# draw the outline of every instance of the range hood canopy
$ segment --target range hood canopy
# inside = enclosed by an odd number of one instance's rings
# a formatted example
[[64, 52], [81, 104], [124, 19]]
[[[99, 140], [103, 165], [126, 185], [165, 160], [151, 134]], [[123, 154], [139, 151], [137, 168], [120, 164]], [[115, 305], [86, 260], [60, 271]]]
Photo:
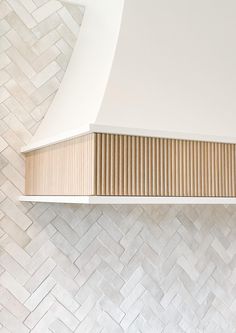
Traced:
[[198, 0], [169, 0], [165, 1], [157, 0], [77, 0], [85, 5], [85, 13], [77, 43], [63, 81], [52, 105], [31, 142], [22, 150], [26, 151], [86, 132], [103, 132], [202, 140], [236, 143], [236, 100], [235, 96], [236, 86], [236, 55], [235, 32], [236, 2], [231, 0]]
[[236, 2], [231, 0], [165, 0], [83, 0], [85, 12], [78, 40], [65, 76], [53, 103], [32, 140], [22, 151], [26, 153], [26, 196], [22, 200], [33, 201], [100, 203], [236, 203], [236, 48], [234, 41], [236, 29]]

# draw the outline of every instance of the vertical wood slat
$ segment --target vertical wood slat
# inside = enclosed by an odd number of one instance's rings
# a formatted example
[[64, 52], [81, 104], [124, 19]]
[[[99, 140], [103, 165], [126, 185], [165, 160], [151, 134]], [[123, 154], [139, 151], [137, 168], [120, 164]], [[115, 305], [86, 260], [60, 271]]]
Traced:
[[116, 195], [114, 194], [119, 193], [119, 136], [117, 135], [115, 135], [115, 150], [114, 163], [115, 173], [114, 171], [115, 183], [115, 187], [113, 195]]
[[176, 149], [175, 140], [171, 140], [171, 165], [172, 175], [171, 192], [172, 193], [173, 193], [175, 197], [176, 195], [176, 171], [175, 167], [176, 153]]
[[123, 184], [124, 194], [125, 196], [128, 195], [128, 136], [123, 136], [123, 148], [124, 146], [123, 152], [124, 166], [123, 164], [124, 176]]
[[101, 182], [102, 178], [101, 173], [101, 167], [100, 163], [101, 159], [101, 153], [102, 148], [101, 139], [101, 134], [96, 134], [96, 168], [95, 172], [97, 176], [96, 177], [97, 184], [96, 185], [96, 193], [99, 195], [101, 195]]
[[218, 169], [219, 162], [218, 147], [217, 143], [214, 143], [214, 164], [215, 162], [214, 166], [215, 170], [214, 169], [215, 179], [215, 195], [216, 197], [218, 193], [219, 195], [219, 167]]
[[236, 185], [235, 187], [236, 179], [236, 145], [231, 145], [231, 153], [232, 169], [232, 177], [231, 175], [232, 183], [232, 196], [235, 197], [236, 195]]
[[[111, 135], [110, 150], [110, 169], [111, 174], [110, 191], [110, 195], [114, 195], [115, 193], [115, 167], [114, 163], [115, 159], [115, 136], [113, 135]], [[108, 179], [107, 181], [109, 181]]]
[[106, 152], [107, 147], [106, 142], [106, 135], [104, 134], [102, 134], [102, 147], [103, 149], [101, 150], [102, 154], [101, 155], [102, 157], [101, 162], [102, 160], [101, 171], [102, 171], [101, 174], [102, 179], [101, 184], [101, 193], [102, 195], [106, 195], [106, 158], [107, 150]]
[[159, 141], [160, 148], [159, 151], [159, 161], [160, 177], [160, 196], [164, 196], [164, 165], [164, 139], [161, 138]]
[[196, 155], [197, 161], [197, 196], [201, 196], [202, 194], [202, 180], [201, 182], [202, 177], [201, 160], [201, 142], [197, 142], [197, 157]]
[[179, 144], [179, 193], [184, 193], [183, 186], [183, 147], [182, 143], [184, 142], [181, 141], [177, 144]]
[[144, 142], [144, 138], [142, 137], [140, 137], [140, 155], [139, 159], [140, 167], [140, 195], [145, 195], [145, 161], [144, 156], [145, 158], [144, 150], [145, 152]]
[[236, 144], [228, 144], [169, 139], [107, 134], [90, 134], [26, 153], [26, 195], [105, 195], [150, 196], [181, 196], [224, 197], [236, 197]]
[[163, 151], [164, 157], [164, 196], [168, 196], [168, 148], [167, 139], [164, 139]]
[[118, 190], [119, 195], [124, 195], [124, 185], [123, 187], [124, 179], [124, 168], [123, 164], [124, 160], [123, 155], [123, 151], [124, 145], [123, 140], [123, 136], [119, 135], [119, 155], [118, 159], [119, 163], [119, 192]]
[[171, 144], [171, 140], [169, 138], [168, 141], [168, 155], [167, 159], [168, 169], [168, 195], [170, 194], [172, 190], [171, 186], [172, 182], [172, 172], [171, 167], [172, 163], [171, 158], [172, 160]]
[[[236, 145], [185, 140], [181, 140], [119, 135], [119, 150], [116, 148], [114, 163], [111, 163], [111, 168], [115, 168], [115, 172], [111, 170], [111, 175], [115, 175], [115, 179], [111, 177], [110, 181], [114, 183], [118, 182], [117, 177], [119, 168], [119, 190], [116, 185], [113, 195], [144, 196], [164, 196], [229, 197], [236, 196]], [[97, 149], [104, 152], [98, 156], [106, 156], [106, 146]], [[100, 160], [100, 166], [97, 166], [97, 170], [101, 175], [100, 168], [104, 163]], [[112, 143], [113, 138], [111, 134], [106, 134]], [[106, 173], [106, 182], [110, 180]]]
[[132, 195], [135, 195], [137, 193], [136, 184], [136, 177], [137, 179], [136, 172], [136, 163], [135, 159], [136, 149], [136, 143], [134, 135], [131, 140], [131, 157], [132, 161], [131, 172], [132, 181], [131, 182], [131, 189]]
[[180, 196], [181, 195], [179, 189], [180, 191], [180, 185], [179, 168], [179, 144], [178, 140], [175, 140], [175, 190], [176, 196]]
[[140, 183], [141, 177], [141, 173], [140, 168], [141, 170], [140, 159], [140, 137], [136, 137], [136, 155], [135, 164], [136, 162], [136, 189], [137, 189], [135, 194], [138, 196], [142, 195], [141, 194], [141, 181]]
[[152, 186], [153, 190], [152, 195], [155, 196], [157, 195], [157, 140], [154, 139], [156, 138], [152, 138], [152, 157], [153, 155], [152, 164]]
[[152, 138], [149, 137], [148, 140], [148, 195], [154, 196], [153, 195], [153, 175], [152, 170], [153, 172], [152, 166], [153, 162], [152, 162], [154, 158], [153, 156], [152, 145]]
[[222, 164], [222, 147], [220, 143], [218, 146], [218, 164], [219, 180], [219, 196], [224, 196], [223, 191], [223, 181]]
[[144, 195], [148, 195], [149, 191], [149, 180], [148, 182], [149, 178], [148, 169], [149, 169], [148, 167], [149, 163], [148, 158], [148, 148], [149, 150], [148, 143], [148, 139], [146, 136], [144, 139], [144, 179], [145, 177], [144, 186]]

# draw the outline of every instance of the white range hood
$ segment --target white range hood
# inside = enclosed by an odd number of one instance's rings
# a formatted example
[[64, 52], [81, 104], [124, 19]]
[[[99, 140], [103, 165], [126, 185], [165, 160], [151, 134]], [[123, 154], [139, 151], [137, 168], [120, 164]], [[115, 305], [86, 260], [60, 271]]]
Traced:
[[[189, 0], [166, 0], [88, 0], [82, 2], [85, 6], [85, 13], [78, 40], [65, 76], [53, 103], [32, 140], [22, 151], [26, 153], [91, 133], [104, 133], [167, 139], [197, 141], [200, 149], [194, 152], [201, 154], [199, 141], [231, 144], [229, 150], [229, 167], [228, 181], [234, 181], [234, 159], [236, 139], [236, 46], [234, 42], [236, 30], [236, 5], [235, 1]], [[211, 146], [216, 150], [214, 154], [208, 151], [212, 164], [212, 173], [218, 173], [218, 169], [214, 171], [213, 164], [221, 157], [217, 146]], [[234, 188], [228, 197], [234, 197]], [[222, 203], [226, 197], [222, 194]], [[221, 181], [216, 179], [218, 186]], [[191, 156], [191, 142], [189, 150]], [[30, 196], [23, 199], [30, 200]]]

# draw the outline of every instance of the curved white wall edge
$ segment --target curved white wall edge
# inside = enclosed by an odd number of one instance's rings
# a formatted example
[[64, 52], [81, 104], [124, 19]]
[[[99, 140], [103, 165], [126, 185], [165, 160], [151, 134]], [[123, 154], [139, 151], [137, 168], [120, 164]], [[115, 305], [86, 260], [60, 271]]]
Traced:
[[18, 199], [23, 202], [38, 202], [61, 203], [84, 204], [174, 204], [178, 205], [187, 204], [200, 204], [215, 205], [219, 204], [230, 205], [236, 205], [236, 198], [214, 198], [192, 197], [142, 197], [120, 196], [22, 196]]
[[85, 10], [83, 20], [74, 50], [64, 77], [54, 100], [36, 132], [29, 144], [33, 146], [40, 142], [62, 135], [62, 133], [70, 133], [76, 131], [82, 127], [87, 126], [95, 121], [101, 105], [109, 77], [116, 48], [121, 24], [124, 2], [124, 0], [89, 0], [85, 1], [80, 2], [85, 5]]

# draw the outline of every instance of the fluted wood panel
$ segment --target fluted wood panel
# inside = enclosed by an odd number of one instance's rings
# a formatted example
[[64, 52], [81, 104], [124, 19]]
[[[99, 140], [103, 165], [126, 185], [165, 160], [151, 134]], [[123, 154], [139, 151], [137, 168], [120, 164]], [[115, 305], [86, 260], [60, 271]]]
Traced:
[[140, 137], [122, 135], [104, 134], [96, 134], [97, 139], [96, 142], [97, 158], [96, 163], [97, 182], [96, 195], [156, 196], [227, 197], [235, 197], [236, 193], [235, 173], [236, 145], [219, 143], [190, 141], [158, 138]]
[[92, 195], [96, 193], [94, 192], [96, 179], [95, 169], [95, 160], [96, 156], [95, 147], [95, 134], [90, 134], [43, 148], [26, 154], [26, 180], [25, 191], [26, 195]]
[[236, 197], [236, 171], [235, 167], [236, 153], [236, 145], [230, 144], [156, 138], [108, 134], [90, 134], [41, 149], [26, 154], [26, 195], [89, 195], [124, 196], [157, 196], [210, 197]]

